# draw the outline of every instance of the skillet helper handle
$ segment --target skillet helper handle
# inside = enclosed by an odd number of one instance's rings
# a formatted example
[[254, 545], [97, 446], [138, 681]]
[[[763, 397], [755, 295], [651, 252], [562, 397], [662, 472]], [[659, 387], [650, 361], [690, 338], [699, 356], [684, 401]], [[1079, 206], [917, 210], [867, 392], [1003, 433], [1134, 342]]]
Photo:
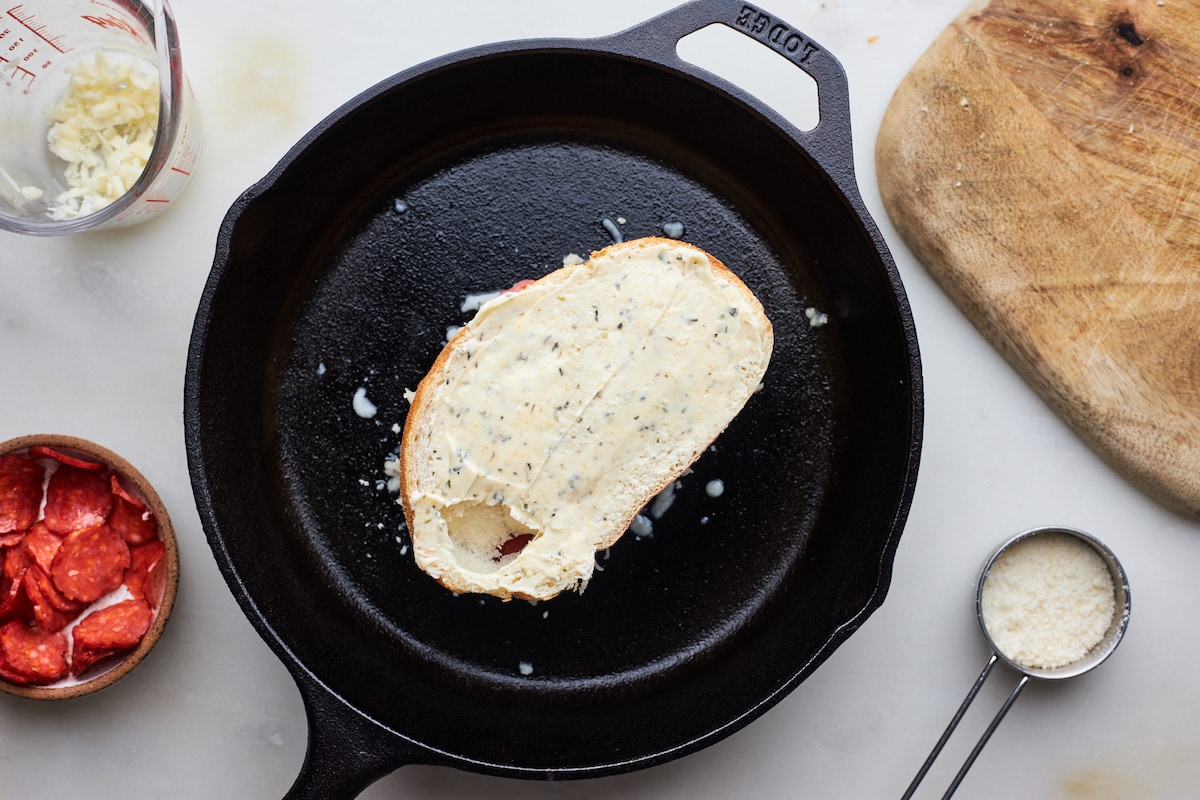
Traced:
[[619, 52], [693, 74], [702, 73], [707, 80], [710, 74], [678, 57], [677, 44], [683, 38], [713, 24], [722, 24], [751, 38], [774, 51], [809, 75], [817, 85], [819, 123], [809, 131], [794, 131], [794, 135], [803, 142], [807, 152], [832, 178], [850, 186], [855, 185], [848, 80], [843, 67], [834, 56], [802, 32], [767, 11], [740, 0], [693, 0], [627, 30], [604, 39], [605, 45]]
[[308, 744], [302, 769], [283, 800], [353, 800], [373, 783], [401, 766], [421, 761], [397, 736], [349, 706], [307, 677], [297, 675], [296, 679], [302, 695], [308, 722]]

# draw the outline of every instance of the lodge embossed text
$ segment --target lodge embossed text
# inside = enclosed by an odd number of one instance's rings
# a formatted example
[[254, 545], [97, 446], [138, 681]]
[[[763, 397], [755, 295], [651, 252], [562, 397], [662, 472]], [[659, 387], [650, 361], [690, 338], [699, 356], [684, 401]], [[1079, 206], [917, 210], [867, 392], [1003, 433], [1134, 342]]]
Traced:
[[774, 19], [754, 6], [745, 4], [735, 18], [735, 25], [741, 28], [782, 54], [798, 63], [805, 63], [819, 48], [815, 43], [783, 22]]

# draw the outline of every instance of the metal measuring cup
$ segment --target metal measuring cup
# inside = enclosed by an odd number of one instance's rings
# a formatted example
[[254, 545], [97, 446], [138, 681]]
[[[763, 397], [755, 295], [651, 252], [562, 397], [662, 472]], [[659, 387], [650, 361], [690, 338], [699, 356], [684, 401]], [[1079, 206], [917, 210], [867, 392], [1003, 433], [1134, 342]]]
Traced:
[[[1127, 628], [1131, 606], [1130, 588], [1124, 568], [1110, 549], [1092, 535], [1077, 529], [1061, 526], [1045, 526], [1024, 531], [1002, 543], [990, 556], [982, 570], [976, 587], [976, 613], [982, 631], [992, 651], [989, 660], [937, 743], [903, 795], [903, 800], [911, 798], [947, 742], [997, 663], [1001, 661], [1020, 674], [1021, 678], [979, 739], [943, 796], [943, 800], [951, 797], [1008, 711], [1031, 679], [1056, 680], [1074, 677], [1090, 671], [1107, 659], [1117, 647]], [[1111, 576], [1114, 590], [1114, 610], [1107, 629], [1102, 638], [1082, 657], [1061, 667], [1047, 668], [1031, 667], [1016, 662], [1002, 652], [995, 642], [986, 624], [983, 603], [984, 587], [996, 561], [1015, 544], [1033, 537], [1057, 533], [1070, 535], [1089, 545], [1106, 565]]]
[[[34, 235], [58, 235], [98, 228], [133, 224], [159, 215], [183, 191], [198, 160], [201, 140], [193, 95], [182, 68], [177, 28], [166, 0], [24, 0], [6, 11], [0, 23], [0, 229]], [[137, 60], [158, 73], [158, 122], [152, 149], [141, 175], [127, 191], [108, 205], [73, 218], [54, 218], [52, 201], [68, 189], [64, 174], [64, 163], [51, 154], [47, 145], [48, 110], [68, 87], [70, 68], [101, 51]]]

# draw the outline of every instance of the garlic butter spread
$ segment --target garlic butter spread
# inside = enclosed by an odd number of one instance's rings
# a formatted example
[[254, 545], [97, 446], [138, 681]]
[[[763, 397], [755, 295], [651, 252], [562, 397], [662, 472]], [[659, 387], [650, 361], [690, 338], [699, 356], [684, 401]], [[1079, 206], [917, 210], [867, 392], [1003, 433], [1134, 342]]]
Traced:
[[423, 570], [457, 591], [540, 598], [585, 585], [593, 572], [595, 551], [618, 538], [640, 507], [700, 455], [756, 391], [771, 355], [772, 330], [760, 304], [735, 275], [712, 264], [704, 252], [671, 240], [651, 239], [625, 243], [594, 254], [589, 263], [564, 267], [519, 292], [505, 294], [484, 304], [470, 323], [446, 346], [441, 370], [435, 366], [417, 392], [427, 422], [406, 433], [404, 447], [412, 472], [406, 496], [416, 561]]

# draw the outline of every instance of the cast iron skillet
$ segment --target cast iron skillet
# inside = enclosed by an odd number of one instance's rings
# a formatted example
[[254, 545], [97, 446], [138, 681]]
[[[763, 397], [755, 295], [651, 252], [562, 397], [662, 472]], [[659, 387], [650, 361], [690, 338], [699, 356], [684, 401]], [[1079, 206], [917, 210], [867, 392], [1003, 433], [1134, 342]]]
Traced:
[[[922, 415], [919, 360], [912, 320], [894, 264], [858, 193], [853, 175], [846, 79], [836, 59], [796, 30], [739, 0], [701, 0], [608, 39], [517, 42], [483, 47], [433, 61], [384, 81], [333, 113], [233, 205], [220, 230], [214, 266], [198, 309], [185, 380], [187, 452], [200, 516], [219, 567], [247, 616], [296, 677], [310, 721], [309, 751], [291, 797], [350, 797], [403, 763], [441, 764], [516, 778], [594, 777], [654, 765], [711, 744], [760, 715], [808, 676], [883, 600], [916, 479]], [[464, 322], [463, 297], [549, 272], [569, 253], [585, 254], [611, 242], [606, 217], [627, 236], [661, 235], [663, 223], [684, 223], [684, 238], [725, 260], [762, 299], [776, 329], [776, 347], [763, 389], [697, 464], [648, 538], [627, 535], [605, 555], [587, 591], [540, 604], [451, 595], [414, 567], [396, 497], [381, 487], [383, 461], [397, 446], [406, 408], [403, 391], [415, 387], [442, 345], [448, 325]], [[675, 56], [678, 39], [711, 23], [724, 23], [774, 48], [817, 80], [820, 122], [812, 132], [799, 132], [758, 101]], [[379, 409], [372, 419], [356, 414], [352, 399], [360, 386]], [[828, 325], [811, 327], [804, 310], [827, 313]], [[709, 498], [705, 485], [723, 479], [725, 495]]]

